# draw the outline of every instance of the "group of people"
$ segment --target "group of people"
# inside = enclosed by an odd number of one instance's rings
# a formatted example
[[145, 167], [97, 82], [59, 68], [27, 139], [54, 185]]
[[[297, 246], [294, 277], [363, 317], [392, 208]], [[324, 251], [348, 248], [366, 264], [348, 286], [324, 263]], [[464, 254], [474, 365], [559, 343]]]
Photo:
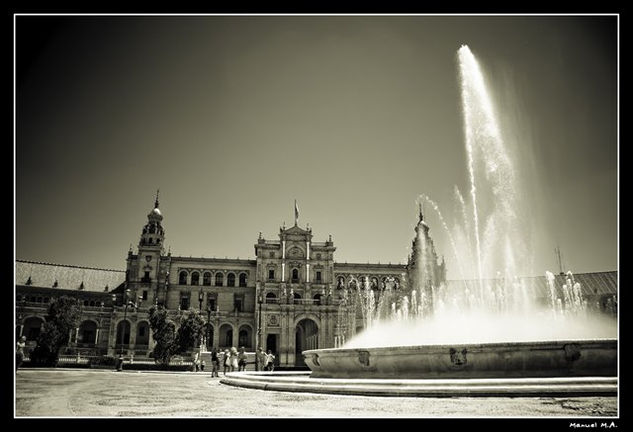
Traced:
[[266, 353], [259, 347], [256, 356], [259, 368], [258, 369], [262, 371], [266, 370], [267, 371], [274, 371], [274, 363], [275, 357], [271, 350]]
[[[217, 348], [213, 348], [211, 352], [212, 373], [212, 377], [219, 377], [220, 366], [222, 365], [224, 376], [227, 372], [241, 371], [245, 371], [247, 363], [247, 355], [245, 351], [245, 347], [240, 347], [239, 350], [234, 347], [224, 349], [224, 352], [218, 352]], [[270, 349], [267, 354], [259, 347], [255, 358], [258, 363], [258, 370], [274, 371], [274, 366], [275, 356]], [[205, 363], [198, 352], [194, 358], [194, 365], [195, 371], [204, 371]]]

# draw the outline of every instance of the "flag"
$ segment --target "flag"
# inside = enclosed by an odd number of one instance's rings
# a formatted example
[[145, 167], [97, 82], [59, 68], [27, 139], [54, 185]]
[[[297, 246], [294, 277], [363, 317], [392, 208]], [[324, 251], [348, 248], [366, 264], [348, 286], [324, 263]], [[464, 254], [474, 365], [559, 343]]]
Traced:
[[296, 200], [295, 201], [295, 225], [297, 225], [299, 215], [299, 211], [298, 206]]

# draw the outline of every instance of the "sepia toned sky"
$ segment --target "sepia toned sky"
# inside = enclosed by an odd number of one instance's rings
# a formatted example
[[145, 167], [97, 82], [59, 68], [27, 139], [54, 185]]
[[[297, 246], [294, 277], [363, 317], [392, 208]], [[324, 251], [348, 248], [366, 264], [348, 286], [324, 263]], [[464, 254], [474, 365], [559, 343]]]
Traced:
[[[136, 245], [158, 187], [167, 243], [173, 255], [254, 258], [254, 245], [260, 231], [266, 239], [278, 239], [279, 226], [294, 224], [294, 199], [299, 203], [299, 226], [310, 225], [316, 242], [334, 237], [337, 262], [406, 262], [417, 218], [417, 198], [424, 193], [437, 202], [449, 226], [455, 213], [454, 186], [467, 193], [468, 179], [456, 51], [466, 43], [482, 65], [513, 152], [521, 180], [520, 197], [534, 261], [522, 273], [533, 276], [560, 269], [554, 249], [560, 247], [564, 270], [580, 272], [617, 270], [618, 262], [618, 39], [616, 16], [16, 16], [15, 154], [15, 253], [17, 259], [124, 270], [127, 249]], [[424, 208], [438, 254], [446, 256], [449, 278], [456, 278], [446, 233], [434, 212]]]

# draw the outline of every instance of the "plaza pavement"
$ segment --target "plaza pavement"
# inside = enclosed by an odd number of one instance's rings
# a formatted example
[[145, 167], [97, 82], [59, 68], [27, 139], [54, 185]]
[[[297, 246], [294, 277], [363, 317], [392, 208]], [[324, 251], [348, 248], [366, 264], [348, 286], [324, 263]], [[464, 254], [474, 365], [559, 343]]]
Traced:
[[433, 418], [495, 419], [500, 418], [553, 418], [587, 422], [597, 419], [618, 419], [618, 398], [614, 396], [570, 397], [449, 397], [440, 398], [355, 396], [295, 393], [238, 388], [222, 384], [208, 372], [117, 371], [101, 369], [34, 369], [17, 370], [15, 382], [15, 418], [50, 417], [101, 417], [151, 418], [164, 417], [245, 418], [254, 417], [289, 418]]

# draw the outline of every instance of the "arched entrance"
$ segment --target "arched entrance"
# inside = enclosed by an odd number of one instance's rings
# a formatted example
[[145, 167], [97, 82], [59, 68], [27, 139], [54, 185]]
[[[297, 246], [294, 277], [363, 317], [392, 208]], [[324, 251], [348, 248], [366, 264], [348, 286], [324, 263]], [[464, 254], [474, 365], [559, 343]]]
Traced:
[[131, 326], [129, 321], [125, 320], [119, 322], [117, 326], [116, 338], [115, 342], [115, 346], [119, 349], [127, 348], [129, 344], [130, 338], [130, 330]]
[[148, 348], [149, 344], [150, 328], [148, 322], [144, 321], [140, 321], [137, 325], [135, 345], [136, 348]]
[[44, 323], [44, 320], [38, 317], [28, 317], [24, 322], [23, 335], [27, 337], [27, 341], [36, 341], [41, 331], [41, 328]]
[[220, 348], [230, 348], [234, 346], [233, 337], [233, 327], [229, 324], [221, 324], [219, 331], [219, 342]]
[[246, 325], [240, 327], [238, 335], [238, 347], [244, 347], [249, 350], [252, 350], [252, 331], [250, 327]]
[[79, 329], [78, 335], [79, 339], [77, 342], [79, 346], [88, 347], [95, 346], [96, 338], [97, 325], [94, 321], [86, 320], [81, 323]]
[[318, 349], [318, 327], [315, 321], [308, 318], [305, 318], [298, 322], [295, 331], [295, 366], [306, 366], [303, 358], [302, 351], [313, 349]]

